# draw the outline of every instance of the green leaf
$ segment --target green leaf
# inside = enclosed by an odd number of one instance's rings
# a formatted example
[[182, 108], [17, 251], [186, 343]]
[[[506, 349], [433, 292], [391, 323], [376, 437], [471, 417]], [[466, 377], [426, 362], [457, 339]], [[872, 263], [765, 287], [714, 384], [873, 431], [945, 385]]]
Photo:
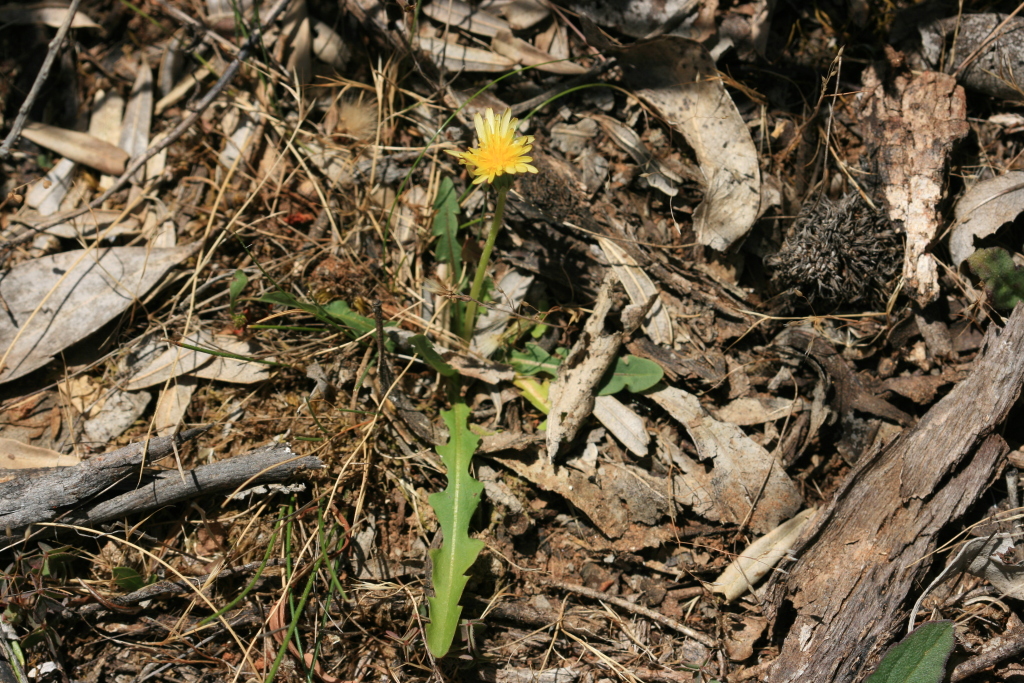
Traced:
[[541, 382], [529, 377], [522, 377], [514, 380], [513, 384], [522, 391], [522, 396], [535, 407], [546, 415], [550, 413], [551, 406], [549, 397], [550, 385], [550, 380], [546, 379]]
[[249, 282], [248, 278], [244, 271], [239, 269], [234, 272], [229, 288], [229, 313], [233, 315], [235, 311], [236, 301]]
[[129, 567], [119, 566], [112, 569], [113, 578], [116, 584], [121, 590], [131, 592], [142, 588], [147, 584], [142, 576], [135, 570]]
[[922, 624], [897, 645], [889, 650], [876, 671], [867, 679], [865, 683], [938, 683], [944, 679], [946, 663], [955, 645], [953, 621], [933, 621]]
[[410, 340], [410, 342], [418, 354], [438, 373], [446, 377], [453, 377], [457, 375], [457, 371], [444, 361], [444, 360], [434, 349], [432, 344], [429, 339], [422, 334], [416, 334]]
[[509, 362], [518, 374], [530, 376], [543, 372], [553, 376], [557, 376], [557, 370], [565, 354], [565, 349], [557, 349], [555, 356], [546, 351], [538, 344], [534, 342], [526, 342], [524, 351], [513, 350], [510, 355]]
[[617, 359], [614, 365], [605, 376], [597, 393], [599, 395], [609, 395], [614, 394], [628, 387], [631, 392], [642, 392], [652, 387], [662, 380], [664, 374], [662, 369], [656, 362], [630, 355]]
[[[324, 306], [302, 302], [292, 295], [284, 291], [276, 290], [260, 296], [259, 302], [286, 306], [299, 309], [315, 317], [322, 322], [332, 326], [346, 328], [352, 338], [358, 338], [375, 331], [376, 327], [375, 321], [352, 310], [344, 300], [336, 300]], [[394, 351], [394, 342], [390, 339], [385, 339], [385, 346], [390, 351]], [[384, 327], [394, 326], [395, 322], [387, 322]]]
[[446, 176], [442, 181], [434, 203], [435, 215], [432, 228], [432, 234], [439, 237], [434, 255], [438, 262], [451, 264], [453, 282], [460, 282], [461, 275], [462, 250], [457, 238], [459, 209], [458, 198], [453, 181]]
[[436, 513], [443, 535], [443, 544], [438, 548], [430, 551], [433, 567], [432, 579], [435, 596], [428, 598], [430, 621], [426, 628], [427, 647], [435, 657], [442, 657], [450, 650], [463, 608], [458, 604], [469, 578], [466, 574], [486, 544], [468, 535], [470, 520], [480, 500], [483, 484], [472, 478], [469, 470], [471, 459], [480, 441], [468, 428], [469, 408], [465, 403], [457, 402], [450, 411], [441, 411], [450, 434], [449, 443], [435, 447], [447, 470], [448, 485], [445, 491], [431, 494], [428, 501]]
[[1006, 250], [998, 247], [980, 249], [966, 259], [970, 268], [984, 283], [995, 308], [1007, 310], [1013, 308], [1019, 301], [1024, 300], [1024, 271], [1015, 266], [1011, 256]]
[[376, 327], [375, 321], [352, 310], [346, 302], [342, 300], [335, 300], [324, 306], [322, 310], [331, 318], [350, 328], [354, 333], [356, 337], [360, 337], [371, 332], [375, 331]]

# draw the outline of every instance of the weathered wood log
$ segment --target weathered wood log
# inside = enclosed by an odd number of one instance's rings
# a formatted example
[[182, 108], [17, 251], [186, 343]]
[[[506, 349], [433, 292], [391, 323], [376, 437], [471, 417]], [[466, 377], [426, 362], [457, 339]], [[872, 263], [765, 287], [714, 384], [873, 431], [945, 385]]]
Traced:
[[776, 574], [768, 589], [767, 615], [774, 621], [781, 615], [796, 612], [780, 652], [765, 678], [769, 683], [859, 681], [876, 666], [881, 652], [904, 633], [911, 592], [920, 589], [942, 528], [960, 517], [998, 476], [1007, 448], [1001, 437], [992, 434], [1018, 398], [1024, 378], [1024, 307], [1018, 306], [1000, 334], [990, 328], [985, 348], [968, 377], [943, 398], [918, 423], [876, 454], [864, 456], [794, 549], [795, 563]]
[[318, 458], [311, 456], [300, 456], [294, 453], [287, 444], [273, 443], [256, 449], [248, 453], [186, 471], [184, 480], [178, 470], [168, 470], [160, 473], [140, 488], [94, 505], [81, 512], [72, 512], [64, 521], [75, 524], [94, 525], [126, 516], [149, 512], [158, 508], [202, 495], [233, 489], [243, 486], [248, 487], [288, 481], [310, 470], [322, 469], [324, 465]]
[[[0, 525], [12, 532], [31, 525], [55, 520], [74, 525], [93, 525], [130, 515], [140, 514], [194, 497], [232, 489], [286, 481], [310, 470], [321, 469], [324, 465], [317, 457], [298, 456], [285, 444], [269, 444], [242, 455], [186, 471], [183, 478], [179, 470], [169, 470], [142, 478], [140, 470], [147, 459], [155, 460], [171, 454], [175, 445], [183, 443], [205, 430], [189, 430], [176, 437], [163, 437], [150, 440], [147, 448], [144, 443], [136, 443], [78, 464], [39, 476], [18, 478], [0, 485]], [[139, 488], [106, 500], [97, 500], [97, 496], [126, 479], [140, 482]], [[12, 535], [7, 539], [0, 539], [0, 549], [9, 546], [17, 537]]]
[[174, 436], [153, 438], [145, 442], [134, 443], [106, 454], [94, 457], [75, 466], [59, 469], [40, 476], [21, 476], [0, 485], [0, 530], [9, 532], [35, 523], [50, 521], [72, 506], [80, 505], [132, 475], [138, 477], [142, 466], [147, 460], [154, 461], [172, 454], [176, 448], [202, 433], [206, 429], [191, 429]]

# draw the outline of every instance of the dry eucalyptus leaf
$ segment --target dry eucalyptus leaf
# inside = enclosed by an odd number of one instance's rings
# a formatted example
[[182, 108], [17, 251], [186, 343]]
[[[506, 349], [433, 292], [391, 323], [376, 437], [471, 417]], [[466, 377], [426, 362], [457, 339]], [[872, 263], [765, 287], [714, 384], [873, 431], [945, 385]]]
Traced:
[[197, 380], [193, 377], [185, 376], [173, 380], [170, 386], [161, 391], [152, 420], [154, 432], [159, 436], [165, 436], [177, 432], [195, 391]]
[[26, 195], [25, 205], [35, 209], [40, 216], [49, 216], [59, 211], [61, 204], [71, 188], [73, 175], [76, 168], [76, 163], [66, 158], [60, 160], [47, 174], [44, 178], [33, 183]]
[[502, 31], [509, 31], [510, 27], [506, 21], [482, 9], [474, 7], [460, 0], [443, 0], [422, 5], [421, 9], [424, 14], [433, 20], [453, 28], [458, 28], [482, 36], [492, 38]]
[[89, 134], [60, 128], [41, 123], [31, 122], [26, 125], [22, 134], [25, 138], [66, 158], [83, 164], [112, 175], [119, 175], [124, 172], [129, 155], [123, 150]]
[[154, 103], [152, 70], [144, 60], [140, 60], [136, 79], [128, 98], [124, 114], [118, 146], [133, 158], [146, 152], [149, 142]]
[[169, 269], [186, 259], [195, 251], [193, 246], [170, 249], [151, 249], [143, 247], [123, 247], [69, 251], [20, 264], [7, 273], [0, 283], [0, 296], [8, 308], [8, 314], [0, 317], [0, 352], [2, 359], [0, 383], [11, 381], [46, 365], [54, 355], [86, 337], [124, 311], [158, 282]]
[[526, 41], [516, 37], [509, 31], [501, 31], [492, 38], [491, 47], [497, 53], [525, 66], [534, 66], [541, 71], [563, 75], [578, 75], [588, 72], [584, 67], [569, 61], [560, 61], [552, 55], [539, 49]]
[[[135, 355], [145, 360], [133, 369], [127, 387], [130, 391], [164, 384], [168, 380], [186, 375], [238, 384], [251, 384], [269, 378], [270, 366], [263, 364], [220, 356], [185, 348], [174, 344], [154, 342], [149, 343], [164, 349], [158, 356], [148, 346], [136, 350]], [[255, 343], [229, 335], [212, 336], [204, 330], [189, 335], [181, 342], [190, 346], [195, 346], [237, 355], [255, 356], [259, 350]]]
[[419, 36], [419, 46], [431, 55], [437, 63], [442, 64], [445, 69], [455, 72], [463, 71], [476, 72], [502, 72], [507, 71], [515, 67], [515, 62], [492, 51], [469, 46], [460, 45], [425, 36]]
[[[674, 339], [672, 320], [661, 300], [659, 293], [652, 280], [628, 252], [615, 241], [598, 235], [596, 238], [605, 256], [634, 305], [644, 305], [654, 297], [654, 302], [644, 319], [642, 325], [644, 330], [654, 343], [671, 347]], [[619, 229], [619, 234], [626, 235], [625, 228], [609, 217], [608, 222]]]
[[[64, 3], [47, 1], [35, 3], [13, 3], [0, 5], [0, 26], [43, 24], [56, 29], [61, 27], [66, 19], [69, 7]], [[100, 25], [95, 22], [85, 13], [80, 8], [73, 17], [70, 28], [77, 29], [84, 28], [101, 29]]]
[[311, 25], [313, 36], [312, 51], [317, 58], [336, 69], [343, 69], [351, 56], [351, 51], [345, 43], [341, 36], [325, 23], [317, 19], [313, 19]]
[[624, 84], [652, 106], [658, 115], [682, 135], [693, 149], [702, 172], [705, 196], [694, 212], [694, 228], [700, 243], [719, 251], [725, 251], [748, 234], [759, 214], [761, 202], [761, 182], [758, 155], [749, 130], [722, 82], [711, 56], [699, 43], [674, 36], [665, 36], [617, 51], [624, 68]]
[[112, 146], [127, 159], [127, 154], [117, 146], [119, 139], [125, 103], [124, 99], [116, 92], [112, 90], [107, 92], [101, 90], [96, 93], [90, 115], [88, 133], [94, 137]]
[[[551, 10], [546, 3], [541, 0], [512, 0], [501, 7], [501, 12], [513, 30], [519, 31], [529, 29], [548, 18], [551, 14]], [[482, 5], [487, 8], [487, 2]]]
[[980, 239], [993, 234], [1003, 225], [1014, 220], [1024, 209], [1024, 171], [1010, 171], [1000, 176], [979, 182], [968, 189], [958, 201], [954, 211], [955, 221], [950, 234], [949, 246], [954, 266], [958, 266], [975, 251], [974, 238]]
[[757, 533], [766, 533], [794, 515], [803, 503], [798, 488], [771, 454], [747, 436], [738, 426], [717, 421], [708, 414], [695, 396], [677, 388], [666, 388], [646, 394], [683, 425], [693, 441], [701, 460], [712, 465], [711, 481], [714, 501], [723, 521], [730, 523], [740, 523], [749, 518], [750, 527]]
[[754, 425], [794, 416], [806, 408], [804, 401], [799, 396], [796, 400], [777, 397], [742, 397], [734, 400], [717, 409], [712, 410], [713, 415], [720, 421], [742, 426]]
[[278, 54], [286, 54], [285, 65], [289, 73], [294, 73], [300, 83], [306, 84], [311, 81], [313, 72], [312, 67], [312, 53], [313, 35], [306, 0], [293, 0], [286, 11], [282, 20], [283, 27], [278, 38]]
[[0, 438], [0, 470], [34, 469], [71, 466], [80, 463], [80, 458], [70, 454], [66, 455], [50, 449], [33, 446], [6, 438]]
[[745, 593], [760, 581], [786, 554], [793, 546], [817, 509], [811, 508], [803, 511], [756, 540], [740, 553], [712, 585], [713, 592], [724, 593], [726, 602], [731, 602]]
[[[137, 233], [141, 228], [138, 218], [134, 216], [124, 216], [120, 221], [116, 220], [123, 215], [121, 211], [106, 210], [98, 209], [45, 229], [45, 233], [68, 239], [91, 236], [101, 232], [106, 240], [120, 235]], [[34, 227], [57, 217], [53, 215], [45, 216], [33, 211], [23, 211], [11, 217], [11, 221]]]
[[485, 309], [483, 314], [477, 319], [471, 344], [471, 349], [485, 358], [490, 357], [498, 347], [512, 314], [517, 314], [535, 278], [531, 274], [512, 268], [504, 274], [492, 292], [493, 305]]
[[611, 395], [596, 396], [593, 414], [630, 452], [640, 457], [647, 457], [650, 440], [644, 419]]
[[[213, 360], [209, 363], [201, 365], [194, 375], [199, 378], [221, 381], [236, 384], [252, 384], [269, 379], [271, 367], [263, 363], [259, 363], [221, 356], [212, 356]], [[212, 348], [238, 355], [254, 356], [259, 352], [259, 348], [254, 342], [236, 338], [230, 335], [216, 335], [213, 340]], [[264, 359], [272, 362], [276, 360], [272, 356]]]

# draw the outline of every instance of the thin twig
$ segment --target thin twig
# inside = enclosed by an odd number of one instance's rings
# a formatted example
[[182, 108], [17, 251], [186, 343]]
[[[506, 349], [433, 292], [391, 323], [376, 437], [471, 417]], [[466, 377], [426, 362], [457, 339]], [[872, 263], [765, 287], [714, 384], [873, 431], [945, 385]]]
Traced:
[[72, 0], [68, 8], [66, 17], [49, 46], [45, 59], [32, 87], [21, 107], [10, 131], [0, 148], [0, 160], [6, 159], [10, 154], [10, 149], [19, 138], [26, 122], [28, 115], [49, 75], [52, 65], [61, 46], [69, 30], [81, 0]]
[[630, 602], [622, 598], [581, 586], [548, 579], [540, 579], [541, 583], [557, 588], [579, 594], [592, 599], [609, 603], [658, 622], [684, 635], [693, 639], [710, 648], [714, 648], [718, 646], [715, 639], [701, 632], [691, 628], [669, 617], [665, 616], [638, 604]]
[[[278, 0], [262, 26], [257, 26], [249, 39], [219, 79], [196, 105], [193, 111], [165, 137], [149, 148], [146, 152], [135, 159], [109, 189], [87, 205], [67, 213], [37, 226], [37, 233], [101, 207], [104, 202], [125, 186], [138, 170], [144, 166], [148, 161], [178, 139], [198, 120], [205, 110], [219, 95], [233, 79], [254, 48], [261, 43], [264, 27], [270, 27], [291, 0]], [[33, 235], [31, 231], [0, 244], [0, 252], [6, 251], [13, 247], [30, 240]]]

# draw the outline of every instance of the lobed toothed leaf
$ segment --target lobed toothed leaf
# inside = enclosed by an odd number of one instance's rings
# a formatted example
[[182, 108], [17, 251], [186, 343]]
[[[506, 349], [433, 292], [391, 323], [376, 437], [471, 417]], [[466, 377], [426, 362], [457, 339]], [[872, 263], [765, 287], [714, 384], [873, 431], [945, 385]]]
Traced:
[[443, 657], [449, 650], [457, 629], [462, 609], [459, 603], [468, 579], [467, 573], [486, 544], [481, 541], [469, 537], [470, 520], [480, 501], [483, 484], [473, 478], [470, 472], [470, 461], [481, 440], [469, 430], [468, 420], [471, 409], [464, 403], [456, 401], [451, 411], [443, 411], [442, 415], [450, 435], [448, 443], [435, 447], [447, 470], [448, 485], [445, 491], [430, 494], [429, 501], [438, 519], [443, 535], [443, 544], [430, 552], [433, 568], [432, 579], [435, 596], [428, 598], [430, 622], [425, 629], [428, 648], [435, 657]]

